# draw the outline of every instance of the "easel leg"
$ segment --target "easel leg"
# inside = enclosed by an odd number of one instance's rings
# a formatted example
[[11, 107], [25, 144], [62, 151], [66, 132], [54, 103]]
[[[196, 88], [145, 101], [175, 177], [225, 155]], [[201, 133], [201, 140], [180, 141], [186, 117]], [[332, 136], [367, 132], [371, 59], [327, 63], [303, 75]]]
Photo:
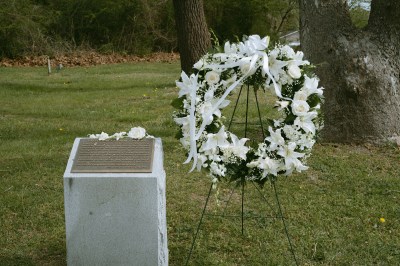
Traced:
[[299, 265], [296, 257], [295, 254], [291, 241], [286, 224], [285, 219], [282, 212], [280, 203], [278, 195], [275, 184], [275, 181], [272, 181], [273, 189], [274, 187], [274, 192], [276, 200], [278, 206], [279, 216], [281, 217], [284, 227], [285, 233], [287, 237], [289, 244], [290, 250], [292, 254], [294, 259], [297, 266]]
[[202, 223], [203, 219], [208, 203], [212, 190], [213, 185], [211, 182], [211, 184], [207, 198], [201, 216], [196, 232], [194, 238], [192, 242], [191, 248], [187, 259], [185, 265], [188, 265], [189, 262], [192, 254], [197, 237]]
[[243, 236], [244, 234], [244, 187], [245, 185], [243, 181], [242, 183], [242, 187], [241, 204], [241, 230]]

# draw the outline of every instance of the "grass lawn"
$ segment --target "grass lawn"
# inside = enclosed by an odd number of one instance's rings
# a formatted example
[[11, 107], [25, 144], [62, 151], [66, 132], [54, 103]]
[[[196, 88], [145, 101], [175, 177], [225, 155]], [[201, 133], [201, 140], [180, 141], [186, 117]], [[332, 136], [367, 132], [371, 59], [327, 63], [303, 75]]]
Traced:
[[[128, 131], [132, 126], [142, 126], [155, 136], [162, 137], [165, 155], [164, 165], [167, 175], [167, 216], [170, 265], [184, 265], [211, 181], [206, 173], [188, 173], [190, 166], [182, 164], [186, 154], [174, 136], [178, 129], [171, 117], [174, 108], [169, 103], [178, 96], [174, 83], [180, 72], [178, 63], [139, 63], [87, 67], [66, 68], [49, 76], [45, 68], [0, 68], [0, 265], [65, 265], [66, 256], [63, 199], [63, 175], [74, 139], [92, 133]], [[389, 145], [384, 147], [325, 144], [317, 144], [309, 161], [310, 171], [280, 178], [276, 184], [299, 265], [400, 265], [400, 149]], [[250, 183], [245, 188], [245, 214], [244, 234], [241, 233], [240, 210], [241, 202], [240, 189], [232, 190], [230, 184], [221, 184], [212, 194], [206, 214], [221, 214], [225, 209], [226, 217], [206, 215], [192, 256], [191, 265], [294, 265], [281, 219], [276, 219], [276, 204], [272, 188], [269, 184], [260, 192]]]

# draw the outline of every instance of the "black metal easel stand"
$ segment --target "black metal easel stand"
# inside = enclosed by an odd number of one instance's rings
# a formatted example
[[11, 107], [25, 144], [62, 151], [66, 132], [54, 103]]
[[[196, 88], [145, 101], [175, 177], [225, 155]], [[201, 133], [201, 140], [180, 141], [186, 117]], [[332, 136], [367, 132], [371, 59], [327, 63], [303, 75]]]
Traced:
[[[294, 250], [288, 230], [285, 219], [283, 215], [278, 193], [275, 183], [275, 180], [271, 180], [272, 185], [276, 202], [278, 209], [278, 215], [273, 218], [281, 218], [284, 228], [284, 232], [287, 238], [289, 244], [289, 248], [294, 260], [296, 265], [299, 265]], [[211, 184], [209, 190], [204, 207], [202, 211], [201, 215], [191, 246], [185, 265], [189, 265], [190, 260], [193, 252], [195, 243], [197, 239], [206, 211], [212, 191], [213, 184]], [[241, 183], [241, 228], [242, 236], [244, 233], [244, 202], [245, 184], [244, 179]], [[246, 103], [245, 120], [245, 124], [244, 137], [247, 137], [248, 127], [248, 114], [249, 102], [250, 86], [247, 84]], [[261, 115], [257, 95], [257, 91], [254, 89], [255, 98], [258, 114], [260, 126], [262, 131], [263, 139], [265, 139], [265, 135]], [[243, 86], [240, 89], [234, 108], [228, 128], [228, 132], [231, 127], [232, 123], [239, 101], [242, 92]], [[264, 201], [268, 204], [268, 202], [264, 195], [257, 186], [253, 183], [259, 193]], [[233, 193], [234, 189], [232, 190], [222, 215], [218, 215], [224, 217], [225, 215], [225, 211], [229, 203], [231, 197]]]

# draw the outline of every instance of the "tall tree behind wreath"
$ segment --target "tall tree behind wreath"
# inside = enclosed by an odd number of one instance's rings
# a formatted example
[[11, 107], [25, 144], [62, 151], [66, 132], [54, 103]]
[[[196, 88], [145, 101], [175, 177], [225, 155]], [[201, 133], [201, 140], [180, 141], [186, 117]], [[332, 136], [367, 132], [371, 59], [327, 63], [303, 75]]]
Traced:
[[203, 0], [173, 0], [178, 40], [178, 46], [181, 57], [181, 66], [182, 70], [189, 74], [192, 70], [193, 64], [210, 48], [210, 35], [208, 30], [204, 13], [203, 4]]
[[[286, 45], [279, 45], [269, 49], [269, 37], [261, 38], [256, 34], [241, 42], [232, 44], [227, 42], [221, 52], [213, 54], [207, 52], [194, 66], [195, 72], [189, 76], [183, 71], [181, 75], [181, 80], [176, 82], [179, 89], [179, 99], [174, 103], [181, 109], [174, 114], [175, 121], [180, 127], [180, 140], [182, 144], [188, 151], [188, 157], [186, 163], [192, 162], [192, 170], [204, 168], [209, 170], [212, 181], [216, 182], [225, 179], [241, 183], [248, 181], [254, 181], [262, 185], [269, 179], [274, 180], [279, 174], [290, 175], [294, 171], [302, 171], [308, 168], [305, 164], [305, 160], [309, 155], [314, 144], [318, 130], [323, 126], [320, 112], [323, 90], [318, 87], [318, 78], [314, 76], [308, 61], [303, 60], [303, 52], [294, 52], [292, 48]], [[243, 85], [247, 85], [266, 90], [271, 90], [276, 99], [276, 106], [280, 110], [281, 118], [271, 120], [264, 140], [255, 147], [246, 146], [247, 138], [240, 139], [234, 134], [225, 129], [222, 110], [230, 104], [226, 97], [236, 88]]]

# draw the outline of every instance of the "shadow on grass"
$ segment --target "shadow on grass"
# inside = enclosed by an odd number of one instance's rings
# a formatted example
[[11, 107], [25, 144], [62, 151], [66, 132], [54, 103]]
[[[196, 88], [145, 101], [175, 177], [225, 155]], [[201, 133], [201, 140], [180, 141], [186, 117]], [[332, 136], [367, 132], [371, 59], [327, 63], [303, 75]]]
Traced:
[[0, 256], [0, 265], [5, 266], [25, 265], [28, 266], [33, 265], [37, 265], [30, 257], [26, 256], [20, 256], [16, 255], [14, 256], [10, 256], [8, 257], [4, 256]]

